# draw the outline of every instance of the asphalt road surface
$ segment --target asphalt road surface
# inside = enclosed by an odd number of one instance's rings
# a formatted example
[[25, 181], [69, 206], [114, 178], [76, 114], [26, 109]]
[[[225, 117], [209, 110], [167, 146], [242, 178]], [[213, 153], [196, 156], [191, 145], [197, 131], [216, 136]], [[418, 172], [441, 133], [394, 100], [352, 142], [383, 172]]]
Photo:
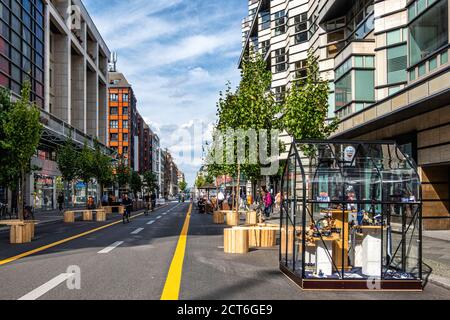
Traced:
[[258, 250], [242, 256], [223, 254], [223, 226], [212, 225], [212, 216], [199, 214], [194, 210], [188, 219], [189, 204], [171, 203], [148, 216], [136, 215], [130, 224], [124, 225], [116, 218], [105, 223], [87, 222], [78, 222], [72, 225], [57, 223], [38, 227], [36, 231], [37, 239], [31, 244], [16, 246], [8, 245], [8, 232], [0, 232], [0, 300], [87, 300], [157, 300], [175, 295], [184, 300], [223, 300], [253, 300], [268, 301], [280, 299], [296, 299], [300, 300], [315, 299], [450, 299], [450, 291], [430, 284], [423, 293], [373, 292], [307, 292], [300, 289], [277, 270], [278, 249]]

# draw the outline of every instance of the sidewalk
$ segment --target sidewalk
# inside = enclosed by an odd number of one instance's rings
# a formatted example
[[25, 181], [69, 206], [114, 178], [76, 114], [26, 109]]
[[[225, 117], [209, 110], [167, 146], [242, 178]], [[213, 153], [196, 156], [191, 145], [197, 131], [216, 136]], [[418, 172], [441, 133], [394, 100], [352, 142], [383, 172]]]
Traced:
[[424, 272], [429, 272], [431, 273], [428, 280], [432, 283], [450, 289], [450, 231], [424, 231], [423, 236], [423, 252]]

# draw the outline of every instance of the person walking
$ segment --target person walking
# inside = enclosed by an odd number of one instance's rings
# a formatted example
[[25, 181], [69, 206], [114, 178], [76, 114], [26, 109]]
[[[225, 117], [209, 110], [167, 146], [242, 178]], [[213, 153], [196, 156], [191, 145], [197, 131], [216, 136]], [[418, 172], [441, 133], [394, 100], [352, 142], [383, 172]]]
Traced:
[[59, 213], [62, 214], [64, 209], [64, 201], [65, 199], [63, 193], [60, 193], [57, 200], [58, 203]]
[[149, 194], [146, 194], [145, 198], [144, 196], [145, 204], [145, 213], [144, 211], [145, 216], [149, 216], [148, 215], [151, 209], [151, 200]]
[[156, 208], [156, 203], [157, 197], [155, 192], [154, 191], [151, 195], [151, 209], [153, 212]]
[[219, 210], [223, 210], [223, 203], [225, 199], [225, 196], [223, 192], [221, 190], [218, 194], [218, 202]]
[[273, 199], [271, 194], [268, 190], [266, 193], [265, 191], [264, 198], [265, 214], [266, 218], [270, 218], [272, 209], [273, 201]]

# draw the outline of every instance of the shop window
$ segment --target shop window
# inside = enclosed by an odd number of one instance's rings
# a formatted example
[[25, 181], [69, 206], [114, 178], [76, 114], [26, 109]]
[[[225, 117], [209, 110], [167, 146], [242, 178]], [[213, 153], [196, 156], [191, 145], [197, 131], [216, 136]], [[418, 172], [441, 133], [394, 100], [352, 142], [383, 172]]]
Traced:
[[409, 29], [410, 34], [409, 39], [409, 47], [410, 65], [414, 65], [432, 54], [440, 48], [448, 44], [448, 1], [441, 1], [429, 9], [410, 24]]
[[407, 65], [407, 52], [406, 45], [401, 45], [403, 46], [399, 46], [387, 49], [387, 78], [388, 84], [402, 82], [407, 80], [407, 75], [406, 71]]

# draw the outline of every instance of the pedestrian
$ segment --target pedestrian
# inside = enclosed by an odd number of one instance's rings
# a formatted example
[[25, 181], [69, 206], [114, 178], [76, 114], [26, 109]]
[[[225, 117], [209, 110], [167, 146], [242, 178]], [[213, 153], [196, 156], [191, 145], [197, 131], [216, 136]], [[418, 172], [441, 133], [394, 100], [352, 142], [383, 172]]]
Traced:
[[264, 196], [264, 200], [265, 214], [266, 218], [270, 218], [271, 214], [271, 213], [273, 202], [272, 196], [270, 192], [268, 191], [266, 191]]
[[108, 206], [109, 202], [109, 198], [107, 194], [105, 193], [102, 198], [102, 204], [103, 208], [104, 206]]
[[157, 197], [155, 192], [154, 191], [151, 195], [151, 210], [154, 211], [156, 207], [156, 203]]
[[58, 206], [60, 214], [63, 212], [64, 206], [64, 201], [65, 199], [63, 193], [60, 193], [57, 200], [58, 204]]
[[151, 203], [150, 199], [151, 200], [149, 195], [148, 192], [144, 198], [145, 204], [145, 215], [148, 215], [149, 211], [150, 213], [151, 207]]
[[218, 194], [218, 202], [219, 210], [223, 210], [223, 203], [225, 199], [225, 196], [223, 192], [221, 190]]

